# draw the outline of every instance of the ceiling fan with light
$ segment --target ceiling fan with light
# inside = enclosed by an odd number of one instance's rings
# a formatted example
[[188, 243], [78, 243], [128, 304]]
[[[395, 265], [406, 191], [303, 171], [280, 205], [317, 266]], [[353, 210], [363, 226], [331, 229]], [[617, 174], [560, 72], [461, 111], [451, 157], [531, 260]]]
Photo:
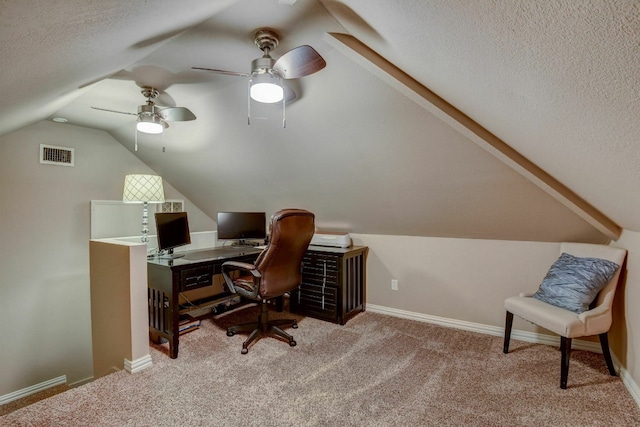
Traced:
[[302, 45], [288, 51], [275, 61], [269, 54], [279, 45], [279, 35], [271, 29], [261, 29], [255, 32], [254, 42], [265, 54], [261, 57], [253, 60], [251, 64], [251, 73], [245, 73], [201, 67], [192, 67], [192, 69], [208, 71], [221, 74], [245, 77], [249, 77], [249, 103], [248, 123], [250, 124], [250, 111], [251, 99], [261, 103], [266, 103], [270, 104], [282, 102], [283, 112], [283, 127], [286, 126], [284, 111], [286, 102], [294, 100], [297, 95], [282, 81], [288, 79], [295, 79], [309, 75], [321, 70], [326, 66], [325, 60], [311, 47], [307, 45]]
[[196, 116], [188, 109], [184, 107], [160, 107], [156, 105], [154, 101], [159, 96], [159, 91], [151, 87], [141, 87], [141, 93], [147, 100], [146, 104], [140, 105], [137, 113], [126, 112], [96, 107], [91, 107], [92, 109], [114, 113], [124, 114], [137, 116], [136, 130], [143, 133], [156, 134], [162, 133], [165, 129], [169, 127], [169, 121], [188, 121], [195, 120]]

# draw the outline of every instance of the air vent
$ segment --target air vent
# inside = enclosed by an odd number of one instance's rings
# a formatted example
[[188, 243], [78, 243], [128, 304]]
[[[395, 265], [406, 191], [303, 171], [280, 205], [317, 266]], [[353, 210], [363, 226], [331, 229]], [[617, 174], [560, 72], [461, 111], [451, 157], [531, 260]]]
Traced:
[[72, 148], [61, 147], [42, 144], [40, 146], [40, 163], [45, 164], [51, 164], [67, 166], [74, 166], [74, 149]]

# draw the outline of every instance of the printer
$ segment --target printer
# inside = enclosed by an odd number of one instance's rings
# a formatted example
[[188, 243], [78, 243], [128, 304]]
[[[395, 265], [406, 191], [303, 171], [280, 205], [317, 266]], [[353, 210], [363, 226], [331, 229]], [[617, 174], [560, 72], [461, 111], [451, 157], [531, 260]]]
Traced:
[[341, 232], [337, 232], [321, 231], [317, 230], [314, 234], [311, 240], [310, 245], [326, 246], [331, 247], [346, 248], [351, 246], [351, 239], [349, 233]]

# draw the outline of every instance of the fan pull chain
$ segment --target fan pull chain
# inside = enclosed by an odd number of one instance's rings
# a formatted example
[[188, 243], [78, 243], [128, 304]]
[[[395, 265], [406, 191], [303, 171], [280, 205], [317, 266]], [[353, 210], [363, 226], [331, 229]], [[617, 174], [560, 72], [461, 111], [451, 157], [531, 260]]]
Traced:
[[247, 117], [248, 125], [250, 125], [251, 105], [250, 89], [251, 83], [251, 79], [249, 79], [248, 87], [247, 90], [248, 108], [248, 115]]
[[138, 150], [138, 133], [137, 128], [133, 131], [135, 132], [135, 136], [134, 151], [137, 152]]

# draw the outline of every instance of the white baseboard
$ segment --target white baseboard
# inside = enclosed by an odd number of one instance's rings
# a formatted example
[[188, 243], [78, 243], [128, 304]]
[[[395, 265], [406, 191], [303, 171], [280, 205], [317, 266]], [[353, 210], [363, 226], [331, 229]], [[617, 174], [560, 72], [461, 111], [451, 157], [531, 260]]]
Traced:
[[152, 361], [151, 356], [147, 354], [144, 356], [133, 361], [130, 361], [124, 358], [124, 367], [127, 372], [132, 373], [136, 373], [152, 365]]
[[82, 379], [72, 383], [68, 383], [69, 387], [73, 388], [78, 387], [85, 384], [92, 382], [94, 379], [93, 375], [84, 379]]
[[621, 366], [617, 358], [613, 354], [612, 356], [613, 361], [618, 370], [623, 383], [635, 401], [640, 407], [640, 389], [637, 384], [625, 368]]
[[[67, 379], [66, 374], [53, 379], [18, 390], [2, 396], [0, 396], [0, 405], [6, 404], [15, 400], [20, 399], [45, 390], [62, 384], [67, 384]], [[145, 355], [145, 356], [135, 360], [135, 361], [124, 360], [124, 366], [126, 371], [130, 373], [136, 373], [152, 365], [152, 360], [150, 355]], [[93, 376], [69, 385], [71, 387], [76, 387], [87, 383], [93, 381]]]
[[0, 397], [0, 405], [2, 405], [18, 399], [20, 399], [45, 390], [59, 385], [66, 384], [67, 380], [66, 375], [60, 376], [32, 386], [28, 387], [22, 389], [5, 395]]
[[[366, 304], [366, 310], [373, 312], [448, 327], [495, 336], [504, 336], [504, 328], [476, 323], [413, 312], [371, 304]], [[561, 337], [518, 330], [512, 330], [511, 338], [521, 341], [555, 346], [559, 346]], [[625, 386], [635, 401], [638, 406], [640, 406], [640, 389], [633, 379], [621, 365], [618, 359], [612, 354], [613, 363], [621, 378]], [[588, 351], [602, 354], [602, 350], [599, 342], [595, 342], [575, 339], [572, 342], [572, 349]]]

